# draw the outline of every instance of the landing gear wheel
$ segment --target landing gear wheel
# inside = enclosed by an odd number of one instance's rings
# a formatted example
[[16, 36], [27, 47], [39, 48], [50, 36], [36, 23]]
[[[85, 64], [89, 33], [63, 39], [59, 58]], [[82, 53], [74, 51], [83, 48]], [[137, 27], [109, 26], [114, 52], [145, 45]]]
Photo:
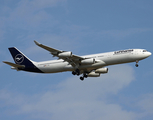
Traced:
[[136, 65], [134, 66], [138, 67], [139, 66], [138, 63], [140, 61], [136, 60]]
[[80, 70], [79, 69], [75, 69], [77, 70], [75, 71], [78, 76], [80, 75]]
[[137, 64], [134, 66], [138, 67], [140, 65]]
[[79, 77], [80, 73], [80, 70], [78, 69], [74, 70], [76, 71], [72, 71], [73, 76], [74, 75], [78, 75]]
[[84, 74], [84, 77], [87, 78], [88, 77], [87, 74]]
[[76, 72], [74, 71], [71, 72], [73, 73], [71, 74], [76, 75]]
[[84, 77], [79, 77], [81, 78], [79, 79], [83, 81], [84, 79]]

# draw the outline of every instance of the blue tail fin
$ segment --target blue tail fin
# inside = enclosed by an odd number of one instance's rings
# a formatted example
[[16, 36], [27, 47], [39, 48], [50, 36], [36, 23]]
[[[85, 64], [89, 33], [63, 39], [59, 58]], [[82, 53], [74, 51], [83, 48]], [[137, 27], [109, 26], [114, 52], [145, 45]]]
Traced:
[[28, 58], [20, 51], [16, 48], [14, 47], [10, 47], [12, 48], [8, 48], [16, 64], [21, 65], [29, 66], [33, 66], [33, 65], [32, 61]]
[[8, 48], [16, 64], [20, 65], [24, 65], [26, 67], [22, 68], [17, 68], [20, 70], [28, 71], [29, 72], [33, 72], [42, 73], [42, 71], [37, 68], [34, 64], [33, 61], [32, 61], [27, 57], [20, 51], [16, 48], [14, 47], [10, 47], [12, 48]]

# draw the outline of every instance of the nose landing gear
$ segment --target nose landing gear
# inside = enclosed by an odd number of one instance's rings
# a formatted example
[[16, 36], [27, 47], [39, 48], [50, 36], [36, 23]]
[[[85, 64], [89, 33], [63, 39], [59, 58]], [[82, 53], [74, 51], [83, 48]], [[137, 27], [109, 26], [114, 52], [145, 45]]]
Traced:
[[138, 63], [140, 61], [136, 60], [136, 62], [135, 66], [138, 67], [139, 66]]
[[140, 65], [137, 64], [134, 66], [138, 67]]

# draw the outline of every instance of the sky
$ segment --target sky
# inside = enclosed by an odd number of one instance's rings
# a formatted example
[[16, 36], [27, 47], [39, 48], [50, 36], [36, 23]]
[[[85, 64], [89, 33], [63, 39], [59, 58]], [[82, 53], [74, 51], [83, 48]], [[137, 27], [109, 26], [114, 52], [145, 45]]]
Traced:
[[139, 67], [135, 68], [135, 63], [131, 63], [119, 65], [108, 66], [109, 72], [97, 78], [88, 78], [81, 82], [78, 76], [72, 76], [71, 72], [67, 72], [51, 74], [39, 74], [13, 70], [1, 61], [7, 61], [14, 62], [11, 55], [8, 50], [9, 47], [16, 47], [31, 59], [35, 61], [55, 60], [49, 52], [35, 45], [34, 40], [46, 45], [60, 50], [71, 51], [77, 55], [85, 55], [119, 50], [133, 48], [137, 48], [146, 49], [153, 53], [153, 21], [153, 0], [68, 0], [0, 0], [0, 72], [0, 120], [62, 120], [60, 119], [69, 120], [123, 120], [153, 120], [153, 63], [153, 56], [139, 62]]

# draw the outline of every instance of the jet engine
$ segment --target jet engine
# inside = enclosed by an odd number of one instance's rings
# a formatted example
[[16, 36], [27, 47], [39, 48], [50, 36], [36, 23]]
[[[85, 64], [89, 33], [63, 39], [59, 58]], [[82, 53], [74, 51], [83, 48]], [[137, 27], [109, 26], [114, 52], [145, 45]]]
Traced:
[[108, 68], [98, 68], [100, 69], [96, 69], [95, 72], [96, 73], [108, 73]]
[[92, 59], [86, 59], [81, 61], [81, 64], [94, 64], [95, 63], [95, 59], [91, 58]]
[[91, 77], [100, 77], [100, 73], [91, 72], [86, 76]]
[[58, 57], [71, 57], [72, 56], [72, 52], [68, 51], [69, 52], [63, 52], [58, 54]]

